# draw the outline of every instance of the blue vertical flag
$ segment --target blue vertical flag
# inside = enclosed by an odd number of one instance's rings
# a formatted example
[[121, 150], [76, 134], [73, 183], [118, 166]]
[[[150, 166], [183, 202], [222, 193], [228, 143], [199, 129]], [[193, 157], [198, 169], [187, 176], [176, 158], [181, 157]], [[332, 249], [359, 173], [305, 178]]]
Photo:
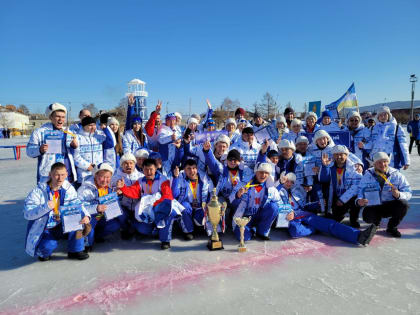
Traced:
[[316, 113], [319, 118], [321, 114], [321, 101], [311, 101], [313, 102], [309, 102], [309, 106], [308, 111], [310, 111]]

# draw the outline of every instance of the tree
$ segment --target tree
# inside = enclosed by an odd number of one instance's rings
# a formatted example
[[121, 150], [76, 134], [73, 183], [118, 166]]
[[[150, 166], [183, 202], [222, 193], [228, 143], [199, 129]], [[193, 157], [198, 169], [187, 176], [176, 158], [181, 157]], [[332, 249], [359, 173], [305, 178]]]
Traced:
[[92, 116], [94, 117], [98, 112], [98, 110], [95, 105], [94, 103], [83, 103], [82, 105], [83, 109], [86, 109], [90, 111]]
[[7, 129], [9, 127], [10, 123], [9, 118], [8, 120], [4, 112], [0, 112], [0, 127], [3, 128]]
[[30, 113], [29, 110], [26, 105], [22, 104], [20, 106], [19, 104], [18, 111], [19, 111], [24, 114], [27, 115], [31, 114]]
[[233, 101], [228, 97], [226, 97], [223, 101], [221, 105], [220, 104], [220, 109], [226, 111], [235, 111], [239, 106], [240, 108], [240, 103], [237, 99]]
[[257, 112], [261, 114], [265, 119], [269, 120], [274, 118], [278, 112], [278, 107], [277, 103], [272, 95], [268, 92], [266, 92], [263, 96], [263, 97], [260, 103], [254, 103], [254, 112]]

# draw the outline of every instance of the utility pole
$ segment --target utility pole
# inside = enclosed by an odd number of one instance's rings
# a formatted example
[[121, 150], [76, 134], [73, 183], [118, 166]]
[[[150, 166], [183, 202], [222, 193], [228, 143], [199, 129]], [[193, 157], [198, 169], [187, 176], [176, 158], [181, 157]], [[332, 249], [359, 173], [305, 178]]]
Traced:
[[415, 119], [414, 118], [414, 96], [415, 86], [415, 82], [417, 82], [417, 78], [415, 74], [412, 74], [410, 77], [410, 82], [412, 83], [411, 98], [411, 120]]
[[191, 96], [189, 99], [189, 117], [191, 117]]

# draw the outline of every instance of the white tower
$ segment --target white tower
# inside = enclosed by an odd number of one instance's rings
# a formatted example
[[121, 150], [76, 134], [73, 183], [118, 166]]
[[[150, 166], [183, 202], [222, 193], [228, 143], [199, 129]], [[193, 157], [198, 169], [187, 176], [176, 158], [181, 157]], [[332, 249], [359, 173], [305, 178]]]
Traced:
[[148, 117], [147, 115], [146, 98], [149, 94], [145, 91], [145, 87], [146, 83], [143, 81], [139, 79], [134, 79], [128, 82], [128, 91], [126, 94], [126, 96], [133, 94], [135, 98], [135, 102], [133, 106], [134, 106], [135, 114], [140, 116], [144, 122]]

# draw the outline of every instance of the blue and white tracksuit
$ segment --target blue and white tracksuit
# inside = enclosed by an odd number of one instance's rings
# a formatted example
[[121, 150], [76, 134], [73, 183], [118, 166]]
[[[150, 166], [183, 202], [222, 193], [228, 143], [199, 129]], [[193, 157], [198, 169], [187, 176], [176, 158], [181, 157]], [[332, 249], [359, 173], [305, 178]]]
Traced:
[[[120, 157], [118, 153], [116, 151], [117, 140], [114, 133], [110, 128], [109, 126], [104, 129], [102, 129], [102, 130], [106, 136], [107, 139], [109, 139], [109, 148], [104, 148], [104, 161], [105, 161], [111, 165], [114, 170], [118, 168], [120, 163]], [[118, 133], [120, 132], [119, 130]]]
[[[99, 204], [99, 194], [98, 189], [94, 183], [93, 178], [91, 178], [85, 181], [84, 181], [81, 187], [79, 187], [77, 191], [78, 197], [84, 206], [86, 210], [90, 213], [92, 230], [87, 237], [87, 240], [90, 247], [94, 244], [95, 235], [98, 238], [102, 238], [115, 232], [119, 230], [121, 226], [122, 216], [117, 217], [107, 221], [103, 213], [97, 212], [97, 207]], [[108, 193], [112, 193], [112, 189], [108, 187]]]
[[78, 148], [74, 150], [74, 158], [75, 164], [77, 168], [77, 179], [78, 183], [82, 183], [86, 178], [92, 175], [92, 172], [87, 170], [91, 164], [98, 165], [104, 162], [104, 150], [113, 148], [112, 138], [107, 138], [104, 132], [97, 130], [93, 133], [89, 133], [82, 129], [77, 136], [78, 144], [79, 144]]
[[191, 233], [194, 229], [194, 223], [198, 226], [205, 226], [205, 215], [204, 210], [202, 207], [202, 202], [208, 202], [210, 198], [209, 192], [213, 189], [213, 185], [207, 176], [201, 177], [199, 174], [196, 189], [196, 200], [194, 200], [193, 192], [190, 185], [190, 181], [183, 171], [178, 176], [173, 178], [172, 186], [173, 196], [185, 209], [182, 213], [181, 222], [181, 226], [184, 233]]
[[282, 140], [288, 140], [294, 143], [295, 143], [296, 139], [300, 136], [305, 136], [306, 133], [301, 129], [298, 133], [296, 133], [291, 130], [283, 135]]
[[399, 145], [399, 151], [401, 151], [402, 156], [397, 157], [403, 162], [402, 165], [409, 165], [410, 161], [406, 136], [405, 132], [401, 126], [398, 127], [398, 131], [396, 136], [397, 122], [392, 116], [391, 119], [384, 123], [377, 121], [375, 125], [372, 129], [371, 137], [366, 145], [367, 149], [370, 149], [370, 159], [373, 160], [373, 156], [378, 152], [384, 152], [388, 154], [391, 158], [390, 166], [395, 167], [394, 161], [396, 157], [394, 156], [395, 148], [394, 149], [395, 142], [395, 138], [397, 137]]
[[[48, 201], [52, 199], [52, 193], [47, 183], [39, 183], [28, 195], [25, 200], [23, 213], [25, 219], [29, 221], [27, 230], [25, 247], [26, 251], [30, 256], [49, 257], [56, 248], [59, 240], [63, 235], [60, 222], [55, 221], [53, 217], [53, 210], [48, 207]], [[60, 205], [77, 204], [81, 202], [78, 199], [77, 194], [73, 186], [66, 180], [59, 191], [60, 197]], [[68, 235], [68, 252], [79, 252], [84, 250], [84, 239], [75, 239], [76, 232], [70, 232]], [[90, 215], [82, 205], [82, 217]]]
[[73, 149], [69, 145], [71, 140], [67, 133], [63, 133], [62, 146], [62, 154], [57, 154], [47, 153], [41, 154], [39, 150], [41, 145], [45, 144], [45, 131], [50, 130], [57, 130], [52, 123], [47, 123], [33, 131], [27, 145], [26, 152], [29, 157], [36, 158], [38, 159], [37, 170], [37, 182], [46, 182], [49, 177], [49, 173], [52, 165], [57, 162], [65, 163], [68, 174], [68, 180], [72, 182], [77, 179], [77, 175], [73, 157]]
[[356, 129], [352, 130], [351, 130], [346, 127], [344, 130], [350, 132], [350, 147], [348, 148], [350, 152], [356, 155], [364, 164], [365, 165], [367, 165], [365, 158], [369, 156], [369, 155], [366, 148], [362, 149], [359, 148], [358, 143], [361, 142], [366, 143], [370, 137], [371, 135], [371, 130], [363, 125], [363, 123], [361, 123]]
[[175, 132], [176, 139], [182, 138], [180, 134], [175, 127], [172, 131], [172, 129], [166, 125], [162, 125], [159, 131], [158, 137], [159, 147], [159, 153], [161, 154], [163, 167], [168, 174], [172, 174], [172, 165], [176, 157], [176, 148], [172, 140], [172, 136]]
[[[255, 187], [250, 187], [246, 193], [241, 196], [239, 205], [234, 215], [233, 219], [237, 217], [251, 217], [250, 222], [245, 227], [244, 236], [244, 240], [247, 241], [256, 233], [263, 236], [268, 236], [270, 232], [271, 226], [278, 215], [279, 211], [279, 205], [283, 204], [278, 191], [275, 187], [271, 186], [270, 187], [264, 182], [259, 193]], [[237, 239], [240, 240], [240, 230], [233, 220], [232, 225], [234, 233]], [[257, 182], [253, 179], [250, 184], [256, 184]]]
[[142, 149], [148, 149], [148, 142], [147, 137], [145, 132], [143, 132], [144, 138], [144, 143], [142, 147], [141, 143], [138, 140], [134, 134], [133, 128], [125, 132], [123, 138], [123, 153], [126, 154], [126, 153], [130, 153], [134, 154], [137, 150]]
[[332, 121], [331, 122], [329, 125], [325, 125], [321, 122], [319, 125], [319, 130], [324, 130], [328, 132], [333, 132], [342, 131], [342, 130], [336, 122]]
[[235, 149], [241, 154], [241, 158], [242, 158], [246, 166], [253, 170], [255, 166], [257, 160], [258, 154], [261, 148], [261, 145], [254, 139], [253, 143], [251, 145], [247, 142], [243, 141], [243, 139], [241, 138], [230, 147], [230, 150]]
[[299, 191], [294, 190], [293, 187], [290, 192], [283, 187], [279, 185], [279, 193], [284, 204], [291, 204], [294, 214], [294, 219], [289, 222], [288, 231], [293, 238], [297, 238], [307, 236], [319, 231], [330, 235], [350, 243], [358, 244], [358, 238], [360, 234], [359, 230], [346, 225], [341, 224], [334, 220], [319, 216], [311, 212], [319, 208], [319, 204], [316, 202], [305, 205], [302, 198], [298, 195]]

